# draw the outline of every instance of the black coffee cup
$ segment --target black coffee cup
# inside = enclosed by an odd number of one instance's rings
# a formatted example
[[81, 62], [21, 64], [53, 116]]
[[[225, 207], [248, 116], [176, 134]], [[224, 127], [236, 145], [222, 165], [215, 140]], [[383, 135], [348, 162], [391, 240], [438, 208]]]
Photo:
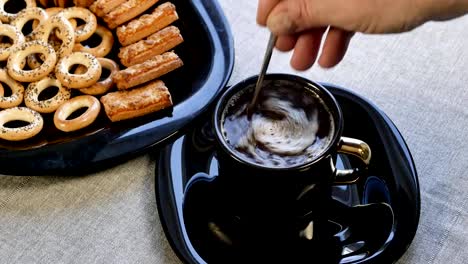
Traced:
[[[334, 185], [351, 184], [356, 182], [369, 163], [371, 155], [371, 150], [365, 142], [355, 139], [342, 137], [343, 125], [343, 119], [342, 112], [336, 100], [331, 93], [318, 83], [297, 76], [284, 74], [268, 74], [265, 78], [266, 82], [284, 82], [313, 92], [323, 101], [333, 118], [334, 131], [330, 143], [322, 153], [311, 161], [288, 168], [262, 166], [239, 155], [228, 143], [223, 132], [223, 112], [232, 97], [245, 89], [249, 89], [248, 93], [253, 93], [257, 77], [252, 77], [237, 84], [225, 92], [217, 103], [214, 114], [214, 125], [217, 142], [217, 149], [216, 153], [219, 164], [219, 179], [227, 187], [225, 195], [230, 199], [231, 205], [239, 216], [242, 227], [242, 245], [258, 252], [258, 244], [267, 245], [268, 252], [275, 252], [276, 246], [283, 252], [287, 252], [286, 248], [297, 249], [304, 243], [308, 243], [312, 241], [322, 241], [319, 245], [324, 241], [329, 241], [327, 227], [327, 206], [330, 202], [331, 196], [331, 187]], [[362, 166], [351, 170], [338, 170], [335, 165], [338, 153], [353, 155], [362, 161]]]

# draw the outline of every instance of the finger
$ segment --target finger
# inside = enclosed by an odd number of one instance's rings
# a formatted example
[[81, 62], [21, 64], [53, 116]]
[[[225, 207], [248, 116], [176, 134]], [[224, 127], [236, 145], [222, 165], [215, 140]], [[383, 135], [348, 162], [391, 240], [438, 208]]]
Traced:
[[327, 9], [337, 1], [323, 1], [301, 0], [282, 0], [273, 9], [268, 16], [266, 24], [271, 31], [277, 35], [297, 33], [308, 29], [326, 26], [328, 25], [323, 18], [323, 9]]
[[276, 44], [276, 48], [281, 51], [285, 52], [290, 51], [295, 47], [298, 38], [297, 35], [282, 35], [284, 36], [279, 36], [277, 41]]
[[267, 19], [270, 13], [273, 9], [281, 0], [259, 0], [257, 12], [257, 23], [263, 26], [265, 26], [267, 21]]
[[307, 31], [300, 35], [298, 39], [294, 49], [294, 53], [291, 60], [291, 66], [295, 69], [299, 71], [303, 71], [309, 69], [315, 62], [317, 58], [320, 47], [321, 42], [325, 29], [323, 28]]
[[330, 68], [336, 66], [344, 57], [348, 48], [351, 39], [354, 34], [354, 32], [345, 31], [331, 27], [328, 33], [318, 62], [321, 67], [326, 68]]

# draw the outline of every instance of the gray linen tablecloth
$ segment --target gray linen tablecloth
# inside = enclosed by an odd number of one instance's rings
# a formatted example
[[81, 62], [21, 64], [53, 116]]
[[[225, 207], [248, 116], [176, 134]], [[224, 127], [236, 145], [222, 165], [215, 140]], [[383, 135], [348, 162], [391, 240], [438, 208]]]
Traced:
[[[310, 79], [330, 82], [346, 86], [371, 99], [392, 118], [408, 142], [418, 168], [421, 186], [422, 210], [420, 226], [416, 237], [410, 249], [399, 263], [439, 263], [468, 264], [468, 147], [468, 16], [448, 23], [430, 23], [410, 33], [400, 35], [372, 36], [356, 35], [344, 62], [332, 70], [323, 70], [316, 68], [301, 74]], [[154, 185], [155, 161], [151, 155], [146, 155], [106, 171], [80, 178], [40, 177], [0, 177], [0, 263], [180, 263], [168, 244], [161, 227], [155, 202]], [[258, 72], [262, 60], [261, 56], [267, 42], [268, 32], [255, 25], [256, 0], [220, 0], [235, 34], [236, 65], [231, 84]], [[289, 54], [276, 54], [272, 57], [271, 72], [292, 72], [289, 66]]]

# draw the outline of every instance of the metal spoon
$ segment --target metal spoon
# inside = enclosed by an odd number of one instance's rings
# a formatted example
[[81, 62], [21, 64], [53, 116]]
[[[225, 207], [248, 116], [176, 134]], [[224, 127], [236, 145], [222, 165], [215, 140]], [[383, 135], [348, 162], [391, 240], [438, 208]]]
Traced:
[[264, 58], [263, 64], [257, 81], [255, 89], [253, 98], [247, 109], [247, 115], [250, 119], [254, 111], [255, 106], [257, 102], [259, 94], [263, 86], [263, 84], [264, 78], [268, 68], [271, 58], [274, 46], [275, 46], [278, 37], [271, 33], [267, 48]]

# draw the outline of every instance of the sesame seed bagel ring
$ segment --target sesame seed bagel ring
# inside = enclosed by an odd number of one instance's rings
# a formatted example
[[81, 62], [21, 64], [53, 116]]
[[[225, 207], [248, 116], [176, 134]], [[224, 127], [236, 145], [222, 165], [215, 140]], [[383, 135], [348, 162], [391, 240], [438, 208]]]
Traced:
[[[30, 83], [27, 88], [25, 92], [25, 96], [24, 100], [27, 107], [36, 111], [40, 113], [51, 113], [55, 111], [58, 107], [70, 99], [71, 95], [70, 91], [62, 86], [60, 82], [56, 79], [51, 77], [47, 77], [37, 82]], [[42, 91], [53, 86], [58, 87], [58, 93], [50, 99], [40, 101], [38, 98]]]
[[[41, 115], [33, 110], [25, 107], [16, 107], [0, 111], [0, 138], [5, 140], [14, 141], [19, 141], [28, 139], [33, 137], [41, 131], [43, 127], [43, 119]], [[13, 121], [24, 121], [30, 123], [26, 126], [15, 128], [10, 128], [3, 126], [7, 123]]]
[[[41, 66], [45, 58], [43, 54], [33, 54], [27, 57], [27, 63], [30, 68], [31, 69], [35, 69]], [[49, 40], [49, 45], [51, 45], [55, 51], [59, 50], [61, 45], [61, 41], [54, 35], [54, 37], [50, 39]]]
[[11, 21], [10, 24], [11, 25], [15, 27], [21, 32], [22, 32], [23, 28], [27, 22], [33, 20], [36, 24], [45, 22], [48, 18], [49, 16], [44, 9], [36, 7], [30, 7], [32, 8], [28, 8], [24, 9], [17, 14], [16, 18]]
[[80, 51], [89, 53], [97, 57], [104, 57], [109, 54], [113, 46], [114, 42], [114, 38], [112, 32], [103, 26], [99, 25], [98, 26], [94, 34], [98, 34], [101, 38], [101, 42], [98, 46], [91, 48], [83, 46], [81, 43], [76, 43], [74, 49], [74, 51]]
[[[57, 59], [56, 53], [52, 47], [48, 44], [44, 42], [39, 40], [24, 43], [16, 48], [12, 53], [9, 58], [7, 64], [8, 74], [13, 78], [18, 81], [23, 82], [32, 82], [37, 81], [45, 77], [51, 73], [54, 69]], [[28, 56], [36, 53], [44, 54], [45, 60], [40, 67], [30, 70], [23, 70], [26, 60]]]
[[[63, 10], [65, 8], [59, 7], [48, 7], [50, 8], [46, 8], [45, 11], [48, 15], [50, 17], [51, 17], [57, 14]], [[74, 19], [70, 19], [69, 21], [74, 29], [76, 29], [77, 25], [77, 21]], [[33, 24], [33, 28], [36, 28], [39, 24], [39, 22], [38, 21], [34, 21]]]
[[39, 61], [38, 57], [42, 57], [40, 58], [42, 59], [43, 56], [38, 56], [35, 54], [31, 54], [33, 55], [29, 55], [26, 60], [28, 65], [30, 69], [34, 69], [39, 68], [42, 63], [40, 59]]
[[85, 8], [79, 7], [71, 7], [63, 10], [58, 14], [63, 16], [67, 19], [75, 19], [77, 18], [85, 21], [85, 25], [82, 27], [78, 27], [75, 32], [76, 42], [80, 42], [85, 40], [89, 38], [93, 35], [96, 30], [97, 26], [97, 21], [96, 17], [92, 12]]
[[11, 52], [19, 45], [23, 44], [25, 40], [24, 36], [23, 36], [22, 32], [15, 27], [11, 25], [5, 24], [0, 24], [0, 36], [6, 36], [12, 39], [13, 43], [14, 44], [10, 46], [6, 45], [2, 45], [2, 47], [0, 47], [0, 61], [3, 61], [9, 58]]
[[[92, 55], [88, 53], [79, 52], [75, 52], [71, 54], [60, 59], [56, 66], [55, 73], [58, 80], [66, 87], [71, 88], [75, 88], [80, 89], [89, 87], [93, 85], [98, 81], [100, 77], [102, 72], [102, 68], [98, 60]], [[70, 68], [74, 65], [81, 65], [86, 66], [87, 70], [84, 74], [80, 74], [70, 73]]]
[[80, 92], [91, 95], [100, 95], [105, 93], [111, 89], [115, 84], [112, 79], [113, 75], [117, 72], [119, 71], [119, 66], [112, 60], [105, 58], [98, 58], [99, 63], [100, 63], [102, 68], [109, 70], [110, 72], [109, 76], [105, 79], [101, 81], [99, 81], [95, 84], [88, 88], [80, 89]]
[[[101, 106], [99, 100], [92, 96], [88, 95], [83, 95], [81, 96], [77, 96], [61, 105], [57, 110], [54, 115], [54, 123], [57, 128], [62, 131], [67, 132], [75, 131], [83, 128], [88, 126], [94, 122], [98, 116], [100, 112]], [[71, 120], [66, 120], [70, 115], [77, 110], [84, 107], [88, 108], [85, 113], [78, 117]]]
[[[9, 0], [0, 0], [0, 20], [3, 22], [9, 22], [17, 17], [17, 14], [15, 14], [9, 13], [5, 11], [5, 5]], [[26, 8], [32, 7], [36, 7], [36, 1], [34, 0], [24, 0], [26, 4]]]
[[[49, 15], [49, 16], [53, 16], [59, 13], [64, 10], [64, 8], [58, 7], [50, 7], [52, 8], [47, 8], [46, 11]], [[68, 19], [68, 20], [72, 26], [74, 30], [78, 27], [77, 26], [78, 23], [76, 19]]]
[[12, 92], [11, 96], [6, 97], [2, 96], [4, 95], [3, 90], [3, 85], [2, 88], [2, 92], [0, 98], [0, 108], [10, 108], [15, 107], [21, 104], [23, 100], [24, 94], [24, 89], [23, 85], [19, 82], [10, 77], [6, 71], [7, 70], [1, 69], [0, 70], [0, 82], [7, 84], [10, 88]]
[[60, 47], [56, 52], [58, 57], [60, 58], [69, 54], [72, 52], [75, 42], [75, 37], [74, 30], [72, 26], [68, 20], [64, 17], [57, 14], [57, 15], [50, 17], [46, 22], [41, 24], [34, 30], [32, 34], [32, 38], [36, 40], [41, 40], [46, 43], [48, 42], [50, 36], [55, 33], [54, 29], [58, 29], [61, 33], [56, 36], [63, 41]]
[[42, 65], [44, 56], [42, 54], [38, 56], [37, 54], [31, 54], [33, 55], [29, 55], [26, 60], [27, 64], [28, 65], [30, 69], [36, 69], [40, 67]]

